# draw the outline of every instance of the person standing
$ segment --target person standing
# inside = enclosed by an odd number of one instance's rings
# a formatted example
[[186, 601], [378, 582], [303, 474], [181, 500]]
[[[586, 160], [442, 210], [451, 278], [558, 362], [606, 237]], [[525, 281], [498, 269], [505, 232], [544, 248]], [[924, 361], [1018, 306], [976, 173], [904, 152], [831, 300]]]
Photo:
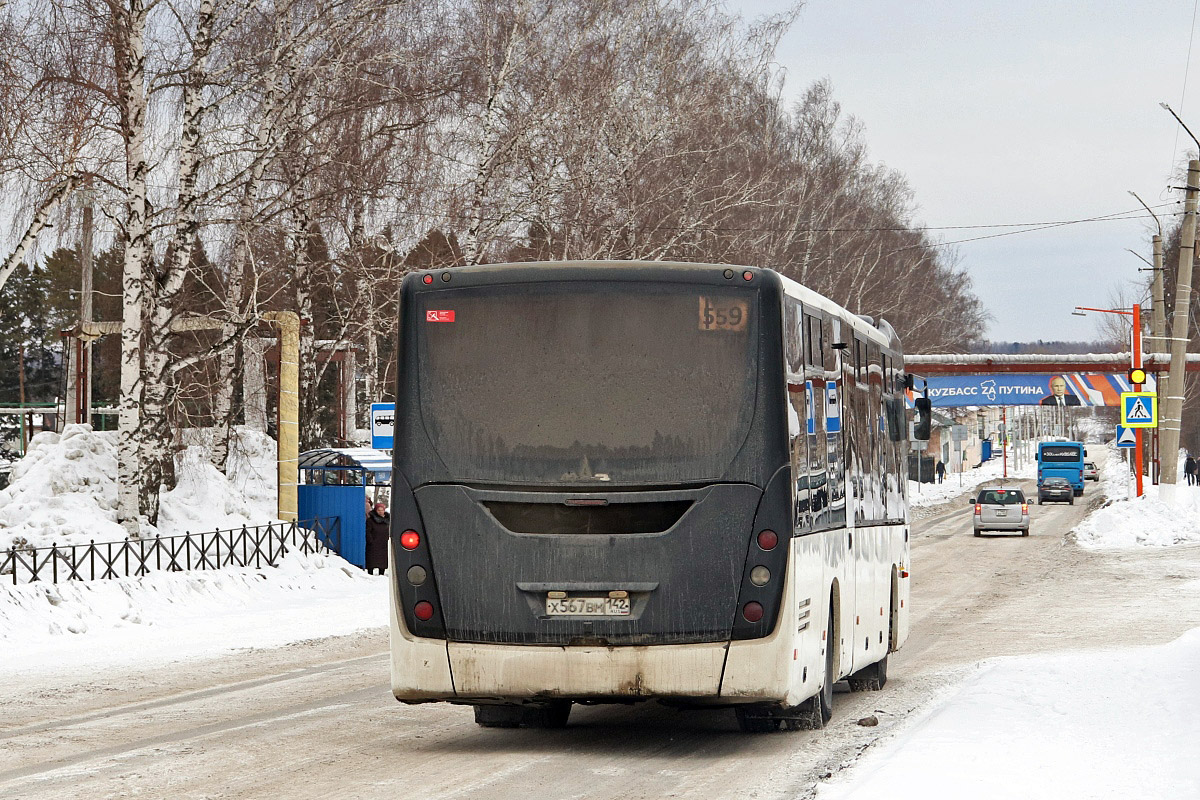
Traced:
[[1197, 461], [1189, 453], [1185, 461], [1184, 470], [1187, 485], [1191, 486], [1196, 484], [1197, 476]]
[[388, 543], [390, 536], [390, 516], [384, 502], [377, 502], [372, 510], [367, 514], [366, 527], [366, 545], [365, 564], [368, 574], [375, 574], [376, 569], [381, 575], [386, 573], [388, 554]]
[[940, 485], [944, 480], [946, 472], [946, 467], [944, 461], [939, 460], [936, 465], [937, 481]]

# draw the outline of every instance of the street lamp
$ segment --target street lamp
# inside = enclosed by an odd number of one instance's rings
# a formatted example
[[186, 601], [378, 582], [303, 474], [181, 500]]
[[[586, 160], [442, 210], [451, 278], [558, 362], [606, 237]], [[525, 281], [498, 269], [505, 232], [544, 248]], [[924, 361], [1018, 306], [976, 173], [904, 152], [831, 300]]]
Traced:
[[[1128, 316], [1132, 317], [1133, 333], [1132, 338], [1131, 371], [1143, 371], [1141, 325], [1141, 309], [1139, 304], [1135, 303], [1130, 310], [1093, 308], [1076, 306], [1072, 313], [1081, 316], [1086, 316], [1086, 312], [1109, 313]], [[1135, 460], [1136, 494], [1139, 498], [1143, 495], [1143, 440], [1141, 428], [1135, 428]], [[1141, 391], [1142, 383], [1133, 383], [1133, 389], [1136, 393]]]
[[1199, 149], [1200, 147], [1200, 142], [1174, 110], [1165, 102], [1159, 102], [1160, 107], [1168, 111], [1184, 129], [1196, 144]]

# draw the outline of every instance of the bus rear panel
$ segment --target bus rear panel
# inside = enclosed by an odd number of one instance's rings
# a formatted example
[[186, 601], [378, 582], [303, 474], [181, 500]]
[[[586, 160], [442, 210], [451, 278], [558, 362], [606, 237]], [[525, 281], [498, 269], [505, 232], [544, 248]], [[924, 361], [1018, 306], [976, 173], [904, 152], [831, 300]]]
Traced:
[[[845, 631], [837, 643], [839, 677], [883, 656], [907, 635], [907, 570], [906, 513], [893, 506], [893, 527], [858, 536], [874, 570], [898, 576], [875, 594], [866, 577], [855, 608], [854, 566], [844, 567], [848, 474], [840, 437], [818, 430], [820, 467], [809, 470], [795, 399], [789, 396], [782, 278], [768, 270], [682, 264], [585, 262], [459, 268], [408, 275], [401, 290], [391, 554], [393, 692], [404, 702], [537, 703], [552, 698], [600, 702], [655, 698], [688, 704], [799, 703], [816, 691], [827, 616], [865, 617], [871, 629]], [[837, 403], [836, 373], [809, 382], [809, 402]], [[862, 427], [883, 440], [884, 418], [863, 418]], [[794, 473], [799, 451], [804, 467], [802, 499]]]

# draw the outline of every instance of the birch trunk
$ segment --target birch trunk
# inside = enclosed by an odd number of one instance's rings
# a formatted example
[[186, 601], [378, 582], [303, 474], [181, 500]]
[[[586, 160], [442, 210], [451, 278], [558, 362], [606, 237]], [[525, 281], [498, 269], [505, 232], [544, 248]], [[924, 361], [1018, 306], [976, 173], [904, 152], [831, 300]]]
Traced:
[[297, 202], [292, 209], [293, 228], [291, 238], [293, 270], [294, 303], [301, 322], [299, 340], [300, 408], [300, 441], [302, 450], [311, 449], [317, 445], [320, 435], [320, 428], [315, 414], [317, 395], [316, 345], [313, 321], [312, 280], [312, 266], [309, 249], [311, 230], [311, 222], [301, 202]]
[[129, 5], [120, 9], [114, 20], [114, 59], [117, 71], [122, 134], [125, 148], [126, 190], [126, 217], [124, 229], [124, 255], [122, 285], [122, 315], [120, 389], [118, 428], [118, 520], [132, 538], [139, 536], [140, 414], [144, 384], [142, 377], [142, 349], [146, 262], [148, 257], [147, 180], [149, 166], [145, 154], [146, 93], [144, 39], [147, 11], [142, 0], [128, 0]]
[[[229, 341], [234, 334], [235, 326], [245, 319], [245, 278], [249, 269], [253, 251], [251, 242], [254, 230], [253, 220], [265, 171], [270, 159], [269, 155], [278, 127], [283, 90], [280, 84], [280, 69], [283, 51], [280, 43], [286, 38], [286, 30], [281, 21], [277, 21], [275, 32], [276, 45], [272, 50], [272, 61], [263, 74], [264, 96], [258, 111], [258, 122], [255, 127], [254, 159], [239, 202], [235, 246], [230, 266], [226, 298], [226, 312], [231, 322], [222, 329], [222, 337]], [[239, 366], [237, 348], [232, 345], [221, 353], [218, 364], [218, 380], [214, 403], [214, 444], [210, 458], [217, 470], [225, 471], [233, 423], [233, 393]], [[246, 424], [265, 431], [265, 421], [262, 428], [257, 428], [259, 417], [258, 398], [248, 398], [243, 390], [243, 411]], [[248, 369], [247, 360], [253, 356], [246, 349], [247, 340], [243, 340], [241, 368]], [[258, 376], [252, 376], [246, 382], [257, 385]], [[256, 355], [261, 360], [261, 351]]]
[[170, 410], [177, 388], [170, 349], [172, 321], [175, 315], [177, 298], [189, 269], [199, 227], [197, 182], [200, 165], [200, 142], [207, 55], [212, 44], [213, 0], [201, 0], [198, 10], [196, 30], [193, 40], [193, 55], [183, 90], [182, 126], [179, 147], [179, 177], [178, 200], [171, 242], [156, 282], [156, 291], [148, 298], [149, 324], [146, 340], [144, 403], [145, 422], [141, 427], [141, 510], [152, 525], [157, 525], [160, 487], [174, 488], [175, 481]]

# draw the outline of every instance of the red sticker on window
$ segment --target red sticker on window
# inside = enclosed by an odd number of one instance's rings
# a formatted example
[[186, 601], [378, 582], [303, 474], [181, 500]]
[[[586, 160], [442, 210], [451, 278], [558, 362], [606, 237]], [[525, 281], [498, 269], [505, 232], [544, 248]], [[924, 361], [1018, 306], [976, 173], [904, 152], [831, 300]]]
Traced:
[[455, 312], [452, 310], [426, 310], [426, 322], [455, 322]]

